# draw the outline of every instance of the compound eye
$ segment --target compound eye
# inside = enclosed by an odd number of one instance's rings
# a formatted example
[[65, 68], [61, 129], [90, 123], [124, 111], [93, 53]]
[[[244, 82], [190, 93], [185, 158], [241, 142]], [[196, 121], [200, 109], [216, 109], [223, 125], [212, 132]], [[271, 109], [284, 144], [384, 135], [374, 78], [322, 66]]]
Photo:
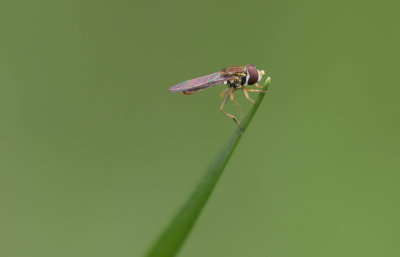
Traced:
[[256, 67], [256, 66], [250, 64], [248, 65], [247, 66], [247, 70], [249, 75], [248, 84], [248, 85], [252, 85], [256, 83], [257, 81], [258, 83], [259, 76], [258, 71]]

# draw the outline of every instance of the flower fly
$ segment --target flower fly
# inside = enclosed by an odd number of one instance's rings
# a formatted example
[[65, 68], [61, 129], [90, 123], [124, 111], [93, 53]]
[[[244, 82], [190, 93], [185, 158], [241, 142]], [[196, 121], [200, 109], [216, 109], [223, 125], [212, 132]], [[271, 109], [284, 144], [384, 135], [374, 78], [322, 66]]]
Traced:
[[263, 70], [258, 70], [256, 66], [251, 64], [244, 66], [232, 66], [211, 74], [185, 81], [174, 86], [169, 89], [171, 93], [181, 92], [186, 95], [192, 94], [213, 86], [224, 84], [229, 87], [221, 92], [221, 95], [224, 99], [220, 107], [220, 111], [229, 117], [233, 119], [243, 134], [243, 129], [236, 117], [224, 111], [223, 108], [229, 97], [240, 110], [239, 104], [234, 99], [234, 92], [240, 89], [242, 89], [246, 98], [254, 104], [254, 100], [250, 98], [248, 92], [255, 92], [266, 93], [266, 91], [248, 88], [248, 86], [253, 85], [259, 88], [263, 87], [257, 84], [265, 73]]

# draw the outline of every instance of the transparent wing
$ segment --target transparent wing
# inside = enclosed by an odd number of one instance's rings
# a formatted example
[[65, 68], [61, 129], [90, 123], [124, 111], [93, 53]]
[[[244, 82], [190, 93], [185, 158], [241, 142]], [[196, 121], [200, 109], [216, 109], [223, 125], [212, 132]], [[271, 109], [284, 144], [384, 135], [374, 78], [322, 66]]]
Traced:
[[225, 75], [220, 72], [216, 72], [216, 73], [211, 74], [200, 77], [186, 81], [183, 82], [174, 86], [169, 89], [171, 93], [182, 92], [186, 92], [190, 93], [194, 92], [213, 86], [218, 85], [223, 83], [231, 78], [231, 75]]

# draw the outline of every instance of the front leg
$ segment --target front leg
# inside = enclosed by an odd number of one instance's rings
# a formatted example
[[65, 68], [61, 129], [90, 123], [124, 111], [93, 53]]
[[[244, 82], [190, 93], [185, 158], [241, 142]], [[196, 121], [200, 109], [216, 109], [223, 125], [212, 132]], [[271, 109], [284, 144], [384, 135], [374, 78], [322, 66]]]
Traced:
[[258, 88], [263, 88], [263, 86], [262, 86], [257, 83], [254, 85]]
[[268, 91], [259, 90], [255, 89], [251, 89], [247, 88], [247, 91], [252, 92], [256, 92], [265, 93]]

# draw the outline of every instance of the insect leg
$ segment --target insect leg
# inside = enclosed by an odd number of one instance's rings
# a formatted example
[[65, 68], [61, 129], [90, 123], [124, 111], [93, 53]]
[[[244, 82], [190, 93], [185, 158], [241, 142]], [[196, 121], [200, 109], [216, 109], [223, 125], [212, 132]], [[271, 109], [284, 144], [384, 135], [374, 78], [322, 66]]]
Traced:
[[266, 93], [267, 91], [260, 90], [247, 88], [247, 91], [251, 92], [255, 92]]
[[230, 97], [234, 104], [238, 107], [239, 113], [239, 117], [243, 118], [241, 117], [243, 117], [243, 113], [241, 108], [239, 104], [235, 99], [234, 101], [234, 91], [230, 91]]
[[230, 96], [230, 94], [227, 94], [222, 103], [220, 107], [220, 111], [226, 115], [227, 116], [233, 119], [236, 124], [237, 124], [240, 129], [242, 134], [243, 134], [243, 129], [240, 124], [236, 117], [224, 111], [223, 112], [223, 108], [226, 102]]
[[263, 86], [262, 86], [257, 83], [254, 85], [258, 88], [263, 88]]
[[250, 102], [255, 103], [255, 101], [251, 98], [249, 96], [247, 91], [248, 89], [244, 87], [243, 86], [243, 91], [245, 96]]
[[230, 88], [228, 88], [224, 89], [224, 90], [220, 92], [220, 96], [223, 97], [225, 97], [228, 93], [230, 90]]

